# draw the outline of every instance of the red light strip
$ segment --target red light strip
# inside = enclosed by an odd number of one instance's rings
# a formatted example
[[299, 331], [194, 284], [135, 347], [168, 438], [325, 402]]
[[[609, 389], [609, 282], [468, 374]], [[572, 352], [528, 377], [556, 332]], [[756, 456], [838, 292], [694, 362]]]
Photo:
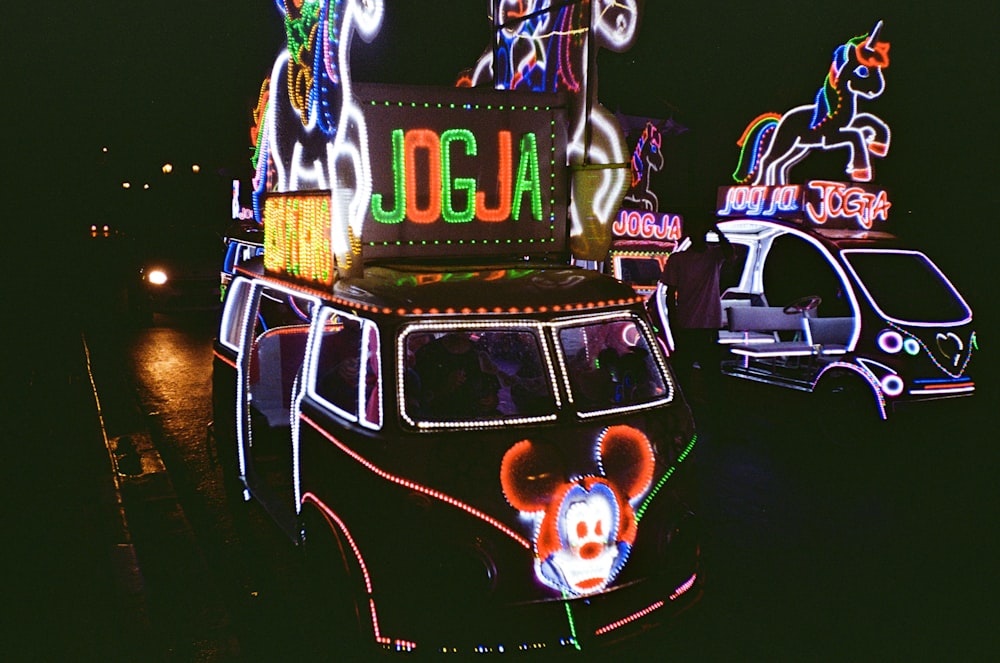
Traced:
[[300, 413], [300, 419], [313, 428], [345, 453], [378, 476], [396, 484], [432, 497], [464, 511], [486, 522], [501, 531], [527, 550], [533, 550], [530, 542], [519, 534], [499, 521], [463, 502], [440, 492], [386, 472], [349, 448], [307, 416]]
[[[320, 290], [305, 284], [293, 283], [268, 275], [261, 275], [250, 272], [238, 266], [235, 271], [250, 278], [272, 283], [312, 295], [319, 295], [331, 303], [371, 313], [402, 316], [411, 315], [438, 315], [442, 313], [440, 309], [433, 308], [426, 311], [420, 308], [407, 309], [403, 308], [395, 309], [372, 305], [331, 295], [329, 291]], [[492, 307], [465, 308], [458, 310], [449, 307], [442, 311], [446, 314], [515, 314], [553, 311], [553, 312], [585, 310], [628, 305], [644, 301], [644, 297], [635, 296], [604, 301], [571, 303], [562, 305], [531, 307]]]
[[406, 640], [389, 638], [381, 635], [375, 602], [372, 596], [373, 590], [370, 576], [360, 550], [343, 521], [334, 513], [332, 509], [321, 500], [314, 493], [308, 492], [302, 496], [302, 502], [312, 502], [320, 509], [331, 526], [336, 525], [346, 538], [358, 562], [363, 575], [367, 592], [369, 596], [369, 608], [375, 639], [380, 644], [393, 646], [399, 650], [410, 651], [416, 649], [416, 643]]
[[228, 357], [221, 354], [217, 351], [213, 351], [213, 355], [220, 360], [235, 369], [236, 367], [236, 362]]
[[624, 618], [611, 623], [596, 630], [594, 635], [602, 635], [643, 617], [666, 605], [665, 601], [660, 600], [643, 609]]
[[676, 588], [669, 598], [672, 601], [676, 599], [691, 589], [696, 581], [697, 577], [697, 574], [693, 574], [687, 581]]
[[920, 389], [914, 389], [913, 392], [922, 391], [928, 392], [938, 390], [946, 390], [962, 388], [963, 390], [974, 386], [974, 382], [967, 380], [969, 381], [948, 383], [934, 384], [922, 385]]
[[[643, 609], [623, 618], [599, 628], [595, 631], [595, 635], [602, 635], [642, 618], [663, 607], [666, 605], [666, 601], [661, 600], [655, 602]], [[669, 601], [674, 601], [693, 587], [698, 575], [693, 573], [690, 578], [680, 585], [674, 591], [669, 597]]]

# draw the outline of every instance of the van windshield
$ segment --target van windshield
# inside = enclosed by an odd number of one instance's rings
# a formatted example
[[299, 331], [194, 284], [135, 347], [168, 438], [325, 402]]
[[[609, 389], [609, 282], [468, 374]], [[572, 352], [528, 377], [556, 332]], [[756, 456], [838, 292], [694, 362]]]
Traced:
[[955, 288], [935, 264], [925, 254], [915, 251], [889, 250], [847, 250], [842, 251], [848, 264], [868, 294], [869, 298], [883, 316], [889, 319], [905, 323], [953, 323], [965, 321], [971, 317], [971, 311]]
[[651, 350], [647, 336], [632, 317], [620, 317], [594, 321], [590, 323], [568, 326], [559, 329], [557, 336], [573, 398], [582, 413], [596, 413], [651, 404], [669, 398], [665, 377]]
[[415, 329], [405, 334], [403, 341], [404, 414], [410, 422], [419, 426], [469, 422], [478, 425], [501, 425], [516, 420], [536, 421], [555, 418], [556, 404], [548, 361], [544, 354], [538, 330], [485, 326], [472, 328], [457, 326], [453, 329]]

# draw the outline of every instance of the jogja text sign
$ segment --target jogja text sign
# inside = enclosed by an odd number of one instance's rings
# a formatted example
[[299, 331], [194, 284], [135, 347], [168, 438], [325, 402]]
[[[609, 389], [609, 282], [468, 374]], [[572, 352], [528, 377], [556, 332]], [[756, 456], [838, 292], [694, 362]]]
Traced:
[[891, 205], [886, 191], [869, 185], [821, 180], [812, 180], [803, 185], [743, 185], [720, 187], [717, 202], [717, 213], [719, 217], [737, 217], [770, 218], [802, 222], [815, 226], [840, 229], [858, 228], [866, 230], [874, 228], [876, 224], [887, 222]]
[[566, 250], [566, 153], [565, 114], [555, 95], [446, 88], [434, 89], [393, 86], [359, 85], [355, 91], [364, 104], [371, 164], [371, 196], [362, 232], [362, 251], [367, 259], [383, 257], [521, 255], [556, 253]]

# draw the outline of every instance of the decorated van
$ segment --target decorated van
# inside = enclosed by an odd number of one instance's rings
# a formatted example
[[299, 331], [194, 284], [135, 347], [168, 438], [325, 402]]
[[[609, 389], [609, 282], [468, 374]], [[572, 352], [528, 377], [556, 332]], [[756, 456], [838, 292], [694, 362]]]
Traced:
[[[230, 492], [237, 500], [256, 500], [304, 552], [317, 602], [315, 623], [301, 625], [336, 651], [376, 650], [450, 654], [572, 653], [610, 645], [649, 630], [695, 602], [701, 590], [693, 460], [698, 435], [639, 294], [610, 276], [572, 266], [570, 138], [566, 95], [484, 89], [406, 87], [355, 83], [341, 70], [340, 118], [324, 132], [322, 118], [303, 124], [285, 79], [294, 68], [285, 52], [273, 70], [259, 134], [257, 203], [262, 211], [264, 255], [235, 267], [214, 349], [214, 429]], [[381, 4], [346, 2], [339, 17], [371, 31], [367, 11]]]

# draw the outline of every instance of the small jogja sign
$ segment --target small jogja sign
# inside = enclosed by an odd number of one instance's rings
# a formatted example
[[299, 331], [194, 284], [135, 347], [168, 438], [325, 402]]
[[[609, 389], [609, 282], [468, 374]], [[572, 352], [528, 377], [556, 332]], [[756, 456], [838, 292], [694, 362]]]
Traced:
[[795, 221], [812, 226], [836, 229], [856, 229], [869, 230], [888, 222], [889, 212], [892, 205], [885, 190], [868, 185], [820, 180], [812, 180], [803, 185], [741, 185], [720, 187], [717, 200], [717, 213], [720, 218], [743, 217], [765, 218]]

